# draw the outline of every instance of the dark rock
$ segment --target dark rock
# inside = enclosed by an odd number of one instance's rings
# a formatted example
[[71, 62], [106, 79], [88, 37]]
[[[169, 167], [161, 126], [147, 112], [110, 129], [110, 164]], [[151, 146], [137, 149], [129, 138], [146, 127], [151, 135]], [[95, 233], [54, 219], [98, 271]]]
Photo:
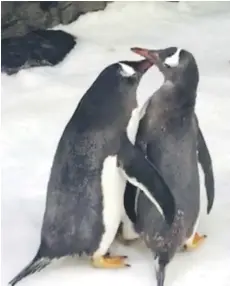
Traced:
[[81, 15], [91, 11], [103, 10], [109, 1], [23, 1], [1, 1], [1, 22], [2, 26], [1, 31], [2, 58], [1, 71], [10, 74], [17, 73], [20, 69], [37, 66], [55, 65], [64, 59], [65, 55], [76, 45], [76, 39], [71, 35], [62, 31], [43, 30], [55, 26], [61, 23], [66, 24], [73, 22]]
[[31, 32], [26, 35], [19, 37], [14, 37], [6, 39], [1, 39], [1, 71], [6, 73], [10, 75], [15, 73], [22, 69], [38, 66], [53, 66], [57, 64], [64, 59], [64, 58], [76, 44], [76, 38], [69, 34], [63, 31], [59, 30], [40, 30], [35, 31]]
[[61, 20], [60, 21], [61, 23], [66, 24], [70, 23], [77, 19], [80, 16], [90, 11], [95, 11], [104, 10], [107, 4], [107, 2], [103, 1], [60, 1], [59, 4], [59, 11]]
[[47, 11], [52, 8], [56, 8], [58, 5], [58, 1], [43, 1], [41, 2], [40, 3], [40, 7], [43, 11]]
[[5, 38], [17, 36], [24, 35], [31, 31], [39, 29], [44, 29], [53, 27], [61, 23], [66, 24], [70, 23], [76, 20], [79, 16], [88, 12], [95, 11], [104, 10], [109, 1], [10, 1], [1, 1], [1, 9], [2, 11], [1, 16], [2, 32], [2, 39]]

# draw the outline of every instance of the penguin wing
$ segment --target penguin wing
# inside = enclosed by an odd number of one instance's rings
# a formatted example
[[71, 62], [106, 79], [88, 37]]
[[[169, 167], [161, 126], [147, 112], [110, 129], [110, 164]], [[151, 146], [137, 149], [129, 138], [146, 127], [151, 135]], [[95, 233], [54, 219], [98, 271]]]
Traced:
[[[124, 197], [124, 205], [125, 211], [130, 220], [134, 223], [136, 223], [137, 215], [136, 217], [135, 207], [136, 199], [138, 191], [138, 188], [129, 182], [127, 181]], [[138, 139], [136, 143], [137, 148], [141, 148], [140, 149], [144, 154], [146, 153], [147, 145], [146, 141]]]
[[207, 209], [207, 213], [211, 213], [210, 212], [213, 206], [215, 194], [214, 177], [213, 171], [212, 160], [207, 146], [201, 130], [198, 125], [198, 142], [197, 146], [198, 156], [199, 163], [200, 163], [204, 173], [205, 185], [208, 203]]
[[122, 169], [127, 180], [133, 185], [141, 189], [148, 198], [155, 204], [158, 209], [164, 216], [167, 223], [171, 225], [174, 219], [175, 213], [175, 201], [171, 191], [169, 187], [162, 176], [153, 163], [152, 163], [147, 159], [142, 151], [131, 143], [125, 135], [122, 141], [121, 148], [118, 154], [118, 166]]
[[207, 197], [208, 203], [207, 209], [207, 213], [211, 213], [210, 212], [213, 206], [215, 194], [215, 185], [214, 178], [212, 161], [208, 148], [201, 130], [199, 126], [199, 122], [197, 117], [194, 113], [194, 118], [196, 122], [197, 128], [197, 146], [198, 160], [201, 166], [204, 173], [205, 186], [206, 190]]
[[124, 197], [124, 205], [125, 211], [129, 219], [134, 223], [136, 222], [136, 218], [135, 205], [137, 193], [138, 188], [130, 183], [128, 182], [127, 181]]

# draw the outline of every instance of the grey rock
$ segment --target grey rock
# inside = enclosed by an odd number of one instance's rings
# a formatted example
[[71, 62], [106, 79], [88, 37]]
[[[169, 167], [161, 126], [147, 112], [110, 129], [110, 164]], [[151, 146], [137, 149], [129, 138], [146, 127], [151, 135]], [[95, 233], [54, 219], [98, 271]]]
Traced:
[[11, 1], [13, 2], [6, 1], [1, 2], [1, 6], [2, 14], [1, 12], [2, 35], [1, 39], [18, 36], [22, 36], [32, 31], [39, 29], [44, 29], [53, 27], [61, 23], [63, 24], [67, 24], [72, 22], [79, 18], [80, 15], [93, 11], [104, 10], [109, 1], [81, 1], [83, 2], [75, 1], [32, 1]]
[[17, 37], [6, 38], [1, 40], [1, 48], [2, 46], [1, 54], [2, 58], [1, 65], [1, 72], [6, 73], [9, 75], [16, 73], [22, 69], [27, 69], [32, 67], [41, 66], [52, 66], [56, 65], [64, 59], [69, 52], [73, 49], [76, 44], [77, 39], [73, 36], [63, 31], [59, 30], [44, 30], [40, 29], [35, 31], [30, 32], [23, 36]]

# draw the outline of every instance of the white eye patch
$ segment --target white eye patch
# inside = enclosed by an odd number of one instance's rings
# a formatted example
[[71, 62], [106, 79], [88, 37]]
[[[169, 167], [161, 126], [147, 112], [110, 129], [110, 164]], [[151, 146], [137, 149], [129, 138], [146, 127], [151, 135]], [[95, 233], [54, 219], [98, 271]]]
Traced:
[[169, 66], [171, 67], [175, 67], [179, 65], [179, 59], [180, 59], [179, 57], [181, 49], [177, 49], [177, 51], [171, 56], [165, 59], [164, 63]]
[[119, 65], [120, 65], [122, 69], [121, 71], [121, 75], [125, 77], [130, 77], [134, 75], [136, 73], [134, 69], [131, 67], [123, 63], [119, 63]]

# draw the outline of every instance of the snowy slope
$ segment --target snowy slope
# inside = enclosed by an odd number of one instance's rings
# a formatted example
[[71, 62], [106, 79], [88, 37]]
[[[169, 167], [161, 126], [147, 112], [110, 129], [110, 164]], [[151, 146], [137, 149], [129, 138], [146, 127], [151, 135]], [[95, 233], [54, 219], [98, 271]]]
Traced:
[[[131, 53], [128, 48], [135, 46], [162, 48], [173, 44], [188, 49], [195, 54], [200, 70], [200, 82], [197, 103], [197, 111], [202, 129], [213, 157], [214, 168], [216, 179], [216, 198], [213, 212], [208, 216], [203, 212], [199, 228], [201, 232], [209, 235], [205, 244], [194, 252], [186, 253], [179, 253], [168, 268], [166, 285], [180, 286], [201, 285], [230, 286], [230, 198], [229, 187], [230, 165], [230, 113], [230, 42], [229, 38], [230, 24], [230, 3], [159, 3], [121, 2], [108, 5], [106, 11], [83, 16], [75, 23], [61, 28], [79, 36], [79, 43], [76, 47], [60, 65], [54, 68], [38, 68], [22, 71], [15, 76], [2, 75], [2, 240], [2, 280], [3, 286], [31, 260], [38, 246], [42, 216], [43, 216], [47, 182], [53, 157], [58, 141], [65, 126], [81, 97], [102, 69], [113, 62], [124, 59], [140, 59], [137, 55]], [[80, 262], [76, 259], [68, 259], [54, 264], [43, 271], [24, 280], [20, 285], [79, 285], [83, 282], [104, 286], [109, 282], [134, 285], [155, 286], [155, 281], [152, 258], [149, 252], [141, 244], [125, 247], [115, 244], [114, 253], [128, 255], [131, 268], [117, 271], [93, 270], [88, 263]], [[160, 85], [162, 78], [156, 69], [152, 68], [142, 80], [139, 90], [140, 101]], [[203, 206], [205, 211], [206, 199], [203, 193]]]

